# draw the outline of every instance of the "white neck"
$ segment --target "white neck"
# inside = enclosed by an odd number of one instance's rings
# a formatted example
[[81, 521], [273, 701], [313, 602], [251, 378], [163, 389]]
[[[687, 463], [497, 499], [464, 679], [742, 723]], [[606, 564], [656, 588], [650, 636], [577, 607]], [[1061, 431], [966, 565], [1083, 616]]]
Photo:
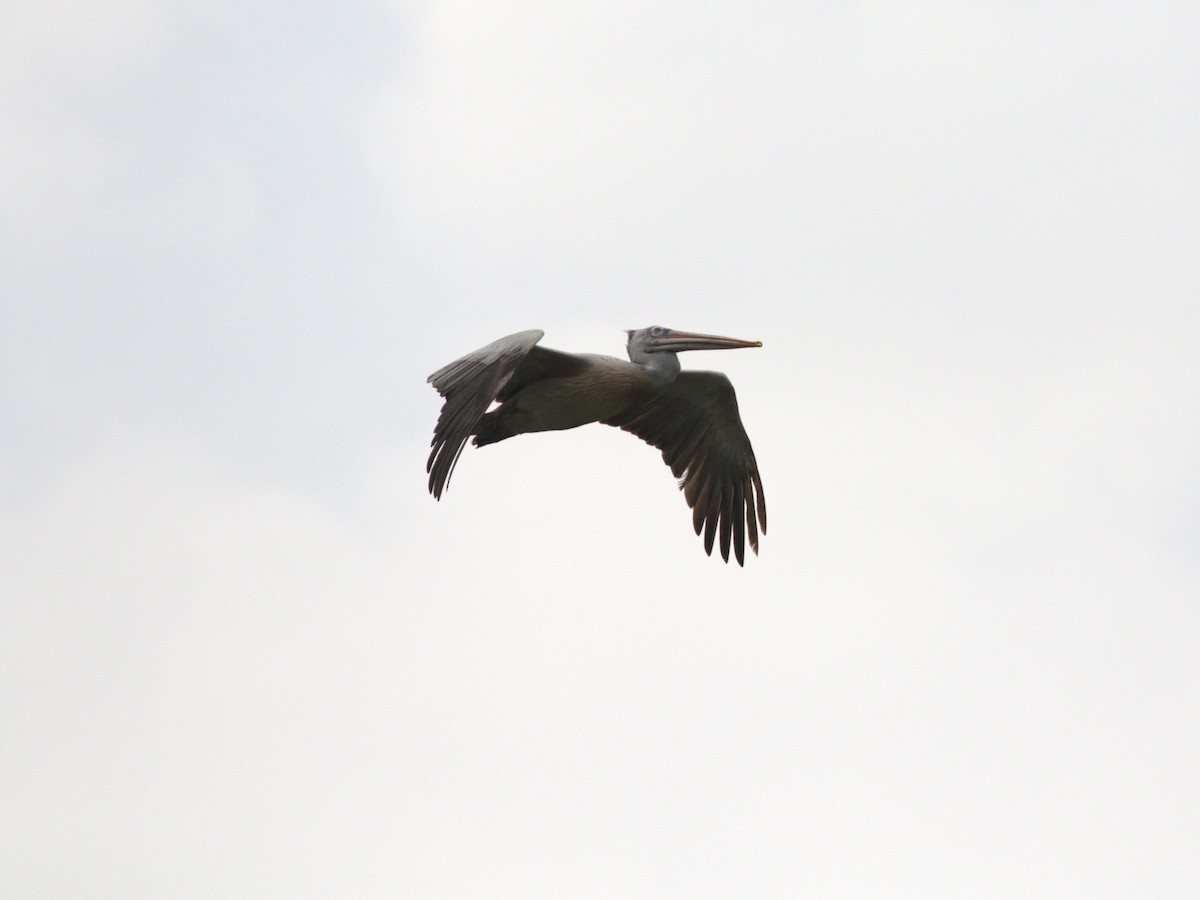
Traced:
[[639, 358], [633, 359], [634, 362], [642, 366], [650, 377], [659, 383], [669, 383], [674, 381], [682, 370], [677, 354], [672, 352], [657, 352], [655, 353], [638, 353]]

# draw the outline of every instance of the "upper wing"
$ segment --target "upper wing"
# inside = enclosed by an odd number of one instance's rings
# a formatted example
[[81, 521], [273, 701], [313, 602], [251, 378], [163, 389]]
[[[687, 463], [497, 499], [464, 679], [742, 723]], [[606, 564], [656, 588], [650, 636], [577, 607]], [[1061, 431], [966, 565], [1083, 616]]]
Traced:
[[516, 333], [497, 340], [441, 368], [428, 377], [428, 381], [446, 399], [436, 424], [427, 465], [430, 492], [438, 499], [445, 488], [464, 445], [474, 432], [476, 425], [494, 400], [504, 400], [528, 383], [544, 378], [572, 374], [587, 364], [579, 358], [565, 353], [535, 346], [545, 333], [535, 329]]
[[693, 513], [693, 523], [697, 535], [704, 531], [706, 552], [711, 554], [718, 529], [722, 556], [728, 562], [731, 539], [738, 564], [743, 564], [745, 535], [748, 530], [751, 549], [758, 554], [758, 531], [766, 532], [766, 509], [762, 485], [752, 447], [740, 419], [734, 389], [727, 377], [719, 372], [684, 371], [675, 380], [604, 423], [622, 428], [661, 450], [663, 458], [678, 479]]
[[544, 334], [542, 330], [535, 329], [516, 333], [499, 339], [441, 368], [429, 376], [428, 382], [446, 399], [436, 424], [427, 465], [430, 492], [439, 500], [456, 462], [478, 419], [485, 413], [495, 397]]

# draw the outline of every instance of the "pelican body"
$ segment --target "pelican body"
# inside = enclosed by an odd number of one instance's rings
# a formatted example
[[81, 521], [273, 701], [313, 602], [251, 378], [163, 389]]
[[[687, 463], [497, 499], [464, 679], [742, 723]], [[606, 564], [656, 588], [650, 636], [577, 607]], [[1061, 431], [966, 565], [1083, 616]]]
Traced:
[[437, 370], [427, 379], [445, 400], [436, 425], [427, 466], [430, 493], [439, 500], [468, 438], [479, 447], [520, 434], [573, 428], [594, 422], [622, 428], [657, 448], [679, 482], [692, 513], [696, 535], [704, 534], [705, 550], [710, 556], [719, 533], [722, 558], [728, 563], [731, 545], [739, 566], [744, 563], [745, 536], [757, 555], [759, 532], [766, 533], [766, 510], [761, 480], [750, 442], [739, 417], [734, 389], [727, 377], [719, 372], [682, 371], [677, 354], [682, 351], [762, 347], [760, 342], [652, 327], [627, 332], [628, 361], [604, 355], [567, 353], [537, 346], [545, 332], [534, 329], [506, 336]]

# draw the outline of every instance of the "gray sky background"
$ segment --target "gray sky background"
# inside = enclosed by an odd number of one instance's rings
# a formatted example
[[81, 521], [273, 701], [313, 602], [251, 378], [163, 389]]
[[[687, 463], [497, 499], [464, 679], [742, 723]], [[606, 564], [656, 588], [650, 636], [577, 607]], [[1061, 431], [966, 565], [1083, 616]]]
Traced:
[[[63, 2], [7, 5], [0, 37], [0, 837], [0, 892], [10, 896], [412, 896], [416, 897], [1189, 896], [1200, 879], [1200, 365], [1200, 10], [1193, 4], [267, 3]], [[443, 363], [513, 330], [544, 327], [550, 347], [623, 354], [623, 329], [655, 323], [764, 340], [761, 351], [684, 357], [732, 377], [766, 483], [771, 529], [744, 570], [707, 558], [659, 454], [621, 432], [595, 427], [467, 450], [442, 504], [425, 494], [424, 461], [439, 402], [424, 377]]]

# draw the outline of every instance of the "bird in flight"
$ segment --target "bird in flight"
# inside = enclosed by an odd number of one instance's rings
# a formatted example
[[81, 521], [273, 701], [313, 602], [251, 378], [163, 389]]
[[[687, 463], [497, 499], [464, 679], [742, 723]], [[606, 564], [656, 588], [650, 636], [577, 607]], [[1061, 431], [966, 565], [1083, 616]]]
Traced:
[[757, 555], [759, 532], [766, 533], [766, 509], [761, 480], [750, 442], [740, 418], [733, 386], [724, 373], [680, 370], [679, 351], [762, 347], [760, 342], [653, 327], [627, 331], [628, 361], [604, 355], [566, 353], [537, 345], [545, 333], [534, 328], [503, 337], [438, 369], [427, 379], [445, 400], [434, 430], [427, 466], [429, 492], [439, 500], [468, 438], [479, 447], [523, 433], [567, 429], [594, 422], [621, 428], [660, 450], [692, 510], [695, 533], [704, 535], [705, 550], [710, 556], [719, 533], [721, 557], [728, 563], [731, 546], [739, 566], [744, 563], [745, 537]]

